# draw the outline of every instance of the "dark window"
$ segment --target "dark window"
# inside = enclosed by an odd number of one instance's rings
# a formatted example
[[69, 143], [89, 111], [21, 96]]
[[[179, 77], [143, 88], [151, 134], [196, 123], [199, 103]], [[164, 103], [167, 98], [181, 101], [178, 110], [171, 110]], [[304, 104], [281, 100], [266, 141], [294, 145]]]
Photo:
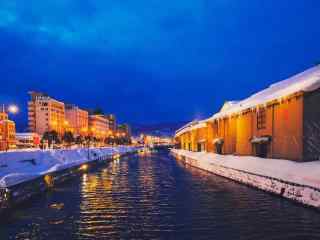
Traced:
[[257, 128], [260, 129], [265, 129], [266, 127], [266, 109], [264, 108], [260, 108], [257, 112]]
[[214, 121], [213, 126], [213, 131], [215, 135], [219, 135], [218, 130], [219, 132], [218, 121]]

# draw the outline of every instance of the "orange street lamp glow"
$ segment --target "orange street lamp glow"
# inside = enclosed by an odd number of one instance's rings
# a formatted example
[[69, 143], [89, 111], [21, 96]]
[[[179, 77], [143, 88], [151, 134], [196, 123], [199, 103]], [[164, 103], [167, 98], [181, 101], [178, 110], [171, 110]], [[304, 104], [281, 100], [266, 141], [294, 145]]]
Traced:
[[84, 164], [78, 169], [84, 171], [88, 170], [89, 166], [86, 164]]

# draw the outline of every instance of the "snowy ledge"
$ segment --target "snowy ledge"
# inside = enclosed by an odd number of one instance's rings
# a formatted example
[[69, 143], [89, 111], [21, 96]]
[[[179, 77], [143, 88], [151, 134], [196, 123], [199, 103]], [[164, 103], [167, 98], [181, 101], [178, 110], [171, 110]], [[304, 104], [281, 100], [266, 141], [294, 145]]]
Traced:
[[[110, 157], [116, 154], [123, 154], [135, 151], [138, 148], [123, 146], [117, 147], [91, 148], [89, 152], [87, 148], [80, 148], [64, 150], [40, 150], [0, 152], [0, 188], [8, 187], [27, 181], [31, 180], [49, 173], [66, 169], [92, 161], [94, 161], [102, 157]], [[88, 159], [88, 153], [90, 157]]]
[[287, 160], [273, 159], [265, 159], [256, 157], [248, 156], [218, 155], [213, 153], [201, 152], [193, 152], [182, 150], [173, 149], [172, 152], [178, 159], [183, 159], [187, 164], [239, 182], [247, 184], [266, 191], [271, 192], [307, 205], [320, 208], [320, 161], [299, 163]]

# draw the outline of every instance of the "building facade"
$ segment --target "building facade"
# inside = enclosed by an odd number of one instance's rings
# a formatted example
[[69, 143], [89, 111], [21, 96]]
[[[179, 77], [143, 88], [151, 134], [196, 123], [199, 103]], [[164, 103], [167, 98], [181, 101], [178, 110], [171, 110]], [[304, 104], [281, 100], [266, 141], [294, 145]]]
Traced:
[[255, 94], [250, 97], [239, 102], [228, 102], [222, 107], [221, 111], [204, 121], [195, 123], [194, 125], [188, 125], [176, 132], [176, 140], [181, 148], [192, 151], [206, 151], [221, 154], [248, 155], [265, 158], [288, 159], [298, 161], [312, 161], [320, 159], [320, 109], [318, 106], [320, 102], [320, 67], [318, 66], [288, 79], [272, 85], [268, 88]]
[[28, 120], [29, 130], [38, 134], [41, 135], [48, 131], [55, 131], [61, 136], [63, 135], [67, 126], [67, 122], [65, 120], [65, 106], [63, 102], [58, 101], [43, 93], [33, 92], [29, 92], [31, 98], [28, 104]]
[[17, 147], [25, 148], [28, 147], [39, 147], [41, 138], [40, 137], [38, 134], [34, 133], [16, 133]]
[[67, 127], [66, 130], [70, 131], [76, 136], [86, 136], [88, 135], [89, 125], [89, 115], [87, 111], [81, 109], [77, 106], [71, 104], [67, 104], [66, 106], [65, 104], [65, 113], [66, 123]]
[[3, 111], [4, 112], [0, 112], [0, 150], [2, 151], [14, 148], [16, 147], [16, 132], [15, 123], [12, 121], [8, 119], [8, 115], [7, 113]]
[[127, 138], [127, 139], [131, 138], [131, 130], [129, 125], [127, 124], [119, 124], [117, 127], [117, 137]]
[[90, 136], [94, 137], [101, 140], [104, 140], [107, 136], [109, 130], [108, 126], [108, 120], [103, 116], [105, 115], [90, 115], [89, 118], [89, 132]]
[[105, 115], [105, 116], [108, 121], [108, 126], [109, 130], [113, 131], [114, 133], [117, 129], [117, 127], [116, 118], [114, 114], [107, 114], [109, 115]]

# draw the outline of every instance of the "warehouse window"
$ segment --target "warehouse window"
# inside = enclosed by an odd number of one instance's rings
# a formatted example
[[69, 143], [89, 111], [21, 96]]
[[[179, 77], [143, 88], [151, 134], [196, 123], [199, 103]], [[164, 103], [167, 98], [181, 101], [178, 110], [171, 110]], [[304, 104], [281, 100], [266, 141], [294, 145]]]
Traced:
[[219, 133], [218, 130], [219, 132], [218, 121], [214, 121], [213, 126], [213, 134], [218, 135], [219, 135]]
[[265, 129], [266, 127], [266, 109], [264, 108], [260, 108], [257, 112], [257, 128], [260, 129]]

